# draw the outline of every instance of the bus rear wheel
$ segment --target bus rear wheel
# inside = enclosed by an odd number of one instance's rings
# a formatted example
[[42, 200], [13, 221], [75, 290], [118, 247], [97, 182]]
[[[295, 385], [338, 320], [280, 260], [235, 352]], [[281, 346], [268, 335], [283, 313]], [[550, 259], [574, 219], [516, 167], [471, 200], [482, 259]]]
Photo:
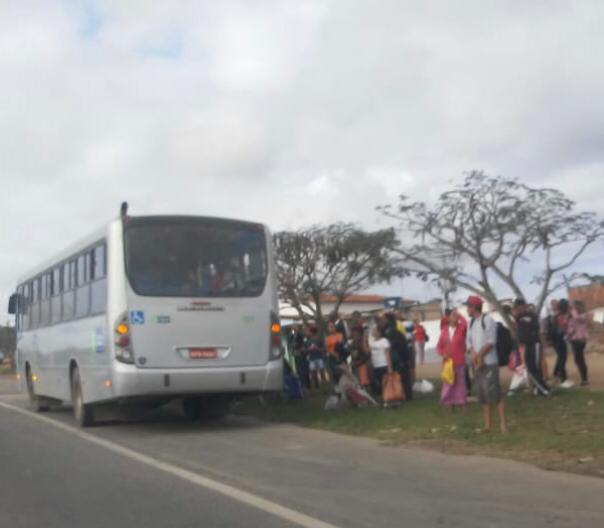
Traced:
[[29, 400], [29, 404], [31, 409], [36, 412], [47, 412], [50, 408], [43, 398], [35, 394], [35, 389], [33, 377], [30, 366], [28, 364], [26, 370], [26, 383], [28, 396]]
[[72, 398], [74, 417], [80, 427], [88, 427], [94, 424], [94, 415], [92, 405], [84, 403], [82, 391], [81, 380], [77, 366], [72, 372], [71, 384], [72, 388]]

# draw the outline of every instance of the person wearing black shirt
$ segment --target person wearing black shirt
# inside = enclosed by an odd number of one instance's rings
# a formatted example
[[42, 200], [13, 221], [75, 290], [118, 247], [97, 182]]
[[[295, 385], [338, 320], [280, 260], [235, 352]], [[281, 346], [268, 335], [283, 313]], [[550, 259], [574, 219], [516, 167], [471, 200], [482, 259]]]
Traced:
[[391, 354], [393, 366], [400, 374], [406, 401], [410, 401], [413, 399], [412, 366], [412, 352], [406, 337], [397, 328], [397, 322], [393, 313], [386, 313], [384, 317], [384, 335], [390, 343], [391, 347]]
[[516, 322], [518, 344], [524, 349], [524, 359], [529, 377], [538, 393], [548, 398], [552, 391], [543, 378], [543, 373], [540, 367], [540, 361], [538, 355], [538, 350], [542, 349], [539, 320], [536, 314], [529, 309], [526, 303], [523, 299], [517, 299], [514, 303], [514, 315]]

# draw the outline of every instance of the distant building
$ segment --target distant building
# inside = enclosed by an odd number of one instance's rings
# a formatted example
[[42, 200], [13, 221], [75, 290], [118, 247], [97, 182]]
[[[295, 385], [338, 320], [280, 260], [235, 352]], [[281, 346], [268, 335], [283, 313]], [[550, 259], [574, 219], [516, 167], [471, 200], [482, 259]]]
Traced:
[[604, 308], [604, 284], [593, 284], [582, 286], [572, 287], [568, 289], [568, 297], [571, 302], [578, 300], [582, 301], [585, 305], [587, 310], [595, 310], [600, 308]]
[[402, 307], [401, 311], [405, 317], [410, 320], [417, 318], [421, 321], [441, 320], [442, 314], [442, 308], [443, 304], [441, 299], [434, 299], [425, 303], [415, 302]]

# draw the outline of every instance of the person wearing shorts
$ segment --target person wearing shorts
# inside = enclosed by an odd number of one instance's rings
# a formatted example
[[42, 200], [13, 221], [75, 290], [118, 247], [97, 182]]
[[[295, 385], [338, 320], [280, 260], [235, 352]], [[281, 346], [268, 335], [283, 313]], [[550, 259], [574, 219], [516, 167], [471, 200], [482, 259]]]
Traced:
[[505, 417], [505, 406], [500, 382], [499, 369], [499, 364], [496, 347], [497, 326], [492, 317], [483, 313], [483, 302], [481, 298], [476, 296], [470, 296], [466, 303], [471, 320], [467, 335], [467, 348], [470, 354], [475, 370], [475, 378], [474, 382], [478, 401], [483, 405], [484, 415], [484, 432], [491, 431], [493, 408], [497, 407], [500, 429], [502, 433], [506, 433], [507, 429]]
[[311, 384], [318, 388], [322, 382], [328, 383], [329, 379], [325, 366], [325, 352], [322, 341], [318, 336], [318, 329], [312, 326], [309, 330], [309, 338], [306, 344], [306, 352], [308, 359]]

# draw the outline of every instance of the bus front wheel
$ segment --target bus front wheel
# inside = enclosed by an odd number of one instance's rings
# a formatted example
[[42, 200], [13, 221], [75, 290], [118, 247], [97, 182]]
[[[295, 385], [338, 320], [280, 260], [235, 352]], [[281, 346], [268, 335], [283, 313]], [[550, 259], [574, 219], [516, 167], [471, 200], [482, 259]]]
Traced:
[[81, 379], [77, 367], [72, 370], [72, 397], [74, 417], [80, 427], [87, 427], [93, 425], [94, 421], [93, 409], [90, 404], [85, 404], [84, 401], [82, 392]]
[[35, 394], [34, 378], [29, 365], [27, 365], [26, 370], [26, 381], [27, 391], [29, 399], [29, 403], [32, 410], [36, 412], [46, 412], [50, 409], [49, 405], [45, 403], [43, 398]]

